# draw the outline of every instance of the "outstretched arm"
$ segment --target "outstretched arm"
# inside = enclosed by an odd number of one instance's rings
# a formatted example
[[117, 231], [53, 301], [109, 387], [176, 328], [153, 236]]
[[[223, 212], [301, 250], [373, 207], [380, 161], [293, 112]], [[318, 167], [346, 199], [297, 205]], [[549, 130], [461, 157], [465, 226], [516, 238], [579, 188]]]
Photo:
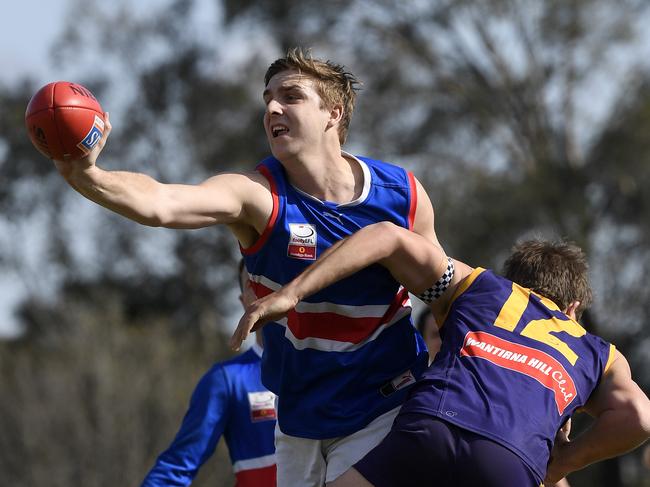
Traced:
[[[443, 274], [447, 267], [447, 259], [443, 249], [421, 236], [388, 222], [382, 222], [365, 227], [349, 237], [339, 242], [326, 251], [318, 260], [292, 281], [277, 292], [256, 301], [247, 307], [246, 311], [232, 337], [230, 344], [232, 348], [238, 349], [250, 332], [259, 329], [264, 323], [281, 318], [301, 300], [318, 291], [373, 264], [384, 265], [402, 285], [411, 292], [419, 293], [425, 290]], [[455, 278], [452, 284], [459, 279]]]
[[615, 359], [585, 406], [585, 411], [596, 418], [592, 426], [575, 440], [566, 442], [555, 443], [548, 469], [546, 480], [550, 482], [558, 480], [569, 473], [583, 468], [598, 461], [623, 454], [639, 446], [650, 437], [650, 402], [645, 394], [632, 379], [628, 362], [617, 350]]
[[[88, 156], [78, 160], [54, 161], [58, 171], [73, 188], [87, 198], [115, 212], [144, 225], [177, 228], [197, 228], [221, 223], [235, 225], [245, 224], [262, 231], [272, 209], [272, 198], [265, 178], [258, 173], [244, 174], [226, 173], [215, 176], [198, 185], [164, 184], [144, 174], [121, 171], [105, 171], [95, 164], [112, 128], [106, 113], [106, 129], [102, 138]], [[243, 241], [245, 246], [250, 242]]]

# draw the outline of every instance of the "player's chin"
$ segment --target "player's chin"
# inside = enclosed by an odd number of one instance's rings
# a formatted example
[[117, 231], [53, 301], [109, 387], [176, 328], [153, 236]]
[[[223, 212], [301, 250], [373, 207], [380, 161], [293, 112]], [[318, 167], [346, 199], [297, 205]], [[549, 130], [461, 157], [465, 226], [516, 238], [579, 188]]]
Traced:
[[278, 140], [280, 138], [276, 138], [269, 141], [272, 154], [277, 159], [281, 160], [288, 159], [294, 157], [300, 153], [300, 149], [297, 144], [285, 138]]

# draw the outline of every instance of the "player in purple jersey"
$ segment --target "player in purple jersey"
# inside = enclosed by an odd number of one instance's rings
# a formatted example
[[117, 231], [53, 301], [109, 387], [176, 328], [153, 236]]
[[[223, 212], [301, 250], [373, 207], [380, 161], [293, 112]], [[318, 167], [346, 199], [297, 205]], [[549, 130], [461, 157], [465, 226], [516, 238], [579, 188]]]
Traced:
[[[88, 156], [79, 160], [54, 161], [59, 172], [74, 189], [89, 199], [143, 225], [191, 229], [220, 224], [227, 225], [240, 244], [249, 271], [258, 286], [256, 293], [285, 284], [333, 243], [364, 226], [388, 219], [411, 229], [436, 244], [432, 203], [418, 181], [405, 171], [391, 165], [351, 155], [342, 151], [353, 111], [358, 81], [340, 65], [314, 59], [295, 49], [268, 67], [262, 96], [265, 106], [263, 124], [273, 157], [265, 160], [258, 171], [218, 174], [197, 185], [164, 184], [142, 173], [103, 170], [95, 163], [112, 129], [107, 113], [105, 134]], [[269, 326], [262, 365], [263, 381], [272, 392], [281, 391], [278, 407], [278, 424], [289, 433], [278, 435], [276, 455], [280, 484], [314, 486], [333, 480], [380, 440], [418, 373], [427, 351], [408, 325], [411, 303], [388, 272], [378, 267], [355, 287], [355, 277], [323, 302], [307, 303], [296, 328], [292, 323]], [[327, 336], [326, 315], [358, 325], [352, 338]], [[336, 297], [356, 298], [348, 289], [365, 291], [369, 302], [340, 302]], [[371, 384], [360, 371], [374, 369], [377, 363], [382, 369]], [[294, 221], [299, 213], [280, 215], [283, 208], [300, 206], [304, 220]], [[292, 259], [291, 265], [273, 267], [275, 258]], [[332, 373], [347, 372], [343, 380], [333, 380]], [[366, 282], [382, 283], [378, 294]], [[280, 248], [278, 232], [284, 232], [284, 246]], [[399, 359], [382, 359], [386, 352]], [[311, 407], [300, 409], [301, 400]], [[314, 308], [326, 312], [310, 313]], [[278, 370], [270, 364], [280, 363]]]
[[[435, 356], [441, 347], [441, 341], [440, 332], [436, 320], [430, 307], [427, 307], [421, 312], [416, 321], [416, 327], [419, 333], [422, 335], [427, 347], [430, 357], [430, 363], [434, 360]], [[554, 487], [571, 487], [566, 478], [556, 483]], [[570, 421], [566, 425], [567, 429], [570, 429]]]
[[[184, 417], [181, 427], [170, 446], [160, 454], [140, 487], [189, 486], [204, 463], [213, 453], [222, 434], [228, 447], [235, 477], [235, 487], [276, 487], [276, 475], [274, 433], [276, 414], [274, 404], [276, 397], [261, 384], [260, 368], [263, 343], [261, 334], [256, 334], [255, 344], [247, 351], [229, 360], [215, 364], [200, 380], [192, 395], [190, 405]], [[248, 275], [241, 260], [239, 269], [240, 301], [244, 306], [256, 299], [248, 282]]]
[[[332, 483], [332, 487], [370, 486], [538, 486], [541, 481], [556, 482], [571, 472], [595, 462], [627, 452], [650, 438], [650, 401], [632, 379], [627, 361], [613, 346], [586, 332], [576, 321], [591, 300], [586, 261], [580, 249], [567, 243], [527, 242], [519, 245], [505, 264], [508, 279], [448, 258], [441, 248], [388, 222], [366, 227], [334, 247], [286, 287], [250, 305], [233, 336], [234, 343], [246, 338], [247, 333], [287, 313], [298, 301], [367, 266], [378, 263], [386, 267], [397, 280], [428, 303], [441, 326], [442, 347], [429, 369], [412, 389], [388, 436], [356, 465]], [[596, 418], [589, 429], [570, 442], [559, 431], [578, 407]]]

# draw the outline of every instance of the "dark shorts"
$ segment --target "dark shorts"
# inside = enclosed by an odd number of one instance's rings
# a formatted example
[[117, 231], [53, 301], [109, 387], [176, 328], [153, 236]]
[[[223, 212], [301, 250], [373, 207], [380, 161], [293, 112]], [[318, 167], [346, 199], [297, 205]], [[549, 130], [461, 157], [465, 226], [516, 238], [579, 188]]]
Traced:
[[428, 415], [414, 413], [398, 414], [391, 430], [383, 441], [353, 467], [375, 487], [427, 487], [539, 487], [540, 481], [529, 467], [512, 451], [489, 439]]

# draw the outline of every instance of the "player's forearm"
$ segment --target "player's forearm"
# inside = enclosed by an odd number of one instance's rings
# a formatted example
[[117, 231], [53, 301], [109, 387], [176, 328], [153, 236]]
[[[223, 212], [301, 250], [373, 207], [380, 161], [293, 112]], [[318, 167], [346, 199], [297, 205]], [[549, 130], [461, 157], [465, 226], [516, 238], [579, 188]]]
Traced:
[[287, 288], [288, 293], [296, 297], [298, 301], [320, 290], [373, 264], [379, 264], [387, 268], [396, 280], [410, 291], [421, 292], [434, 282], [442, 273], [446, 267], [446, 255], [440, 247], [434, 245], [421, 236], [388, 222], [382, 222], [365, 227], [346, 239], [329, 248], [319, 260], [294, 280]]
[[117, 171], [106, 171], [95, 166], [82, 170], [73, 171], [66, 175], [66, 180], [74, 189], [87, 198], [99, 204], [104, 207], [139, 223], [150, 226], [161, 226], [164, 220], [160, 212], [160, 205], [156, 205], [156, 195], [160, 190], [161, 184], [149, 176], [142, 174]]
[[411, 292], [421, 292], [434, 282], [442, 273], [446, 267], [446, 256], [441, 248], [432, 244], [421, 236], [388, 222], [381, 222], [363, 228], [351, 236], [328, 249], [319, 260], [288, 285], [285, 289], [288, 295], [295, 296], [298, 301], [320, 290], [373, 264], [379, 264], [387, 268], [398, 282]]
[[592, 426], [576, 439], [567, 444], [561, 454], [562, 461], [570, 467], [571, 471], [578, 470], [598, 461], [614, 457], [625, 453], [639, 446], [650, 437], [650, 414], [642, 397], [637, 400], [632, 400], [624, 407], [605, 411], [597, 418]]
[[299, 301], [375, 263], [381, 263], [394, 252], [399, 242], [394, 229], [399, 228], [387, 222], [383, 222], [365, 227], [354, 234], [330, 247], [319, 259], [285, 287], [284, 291], [293, 296]]

